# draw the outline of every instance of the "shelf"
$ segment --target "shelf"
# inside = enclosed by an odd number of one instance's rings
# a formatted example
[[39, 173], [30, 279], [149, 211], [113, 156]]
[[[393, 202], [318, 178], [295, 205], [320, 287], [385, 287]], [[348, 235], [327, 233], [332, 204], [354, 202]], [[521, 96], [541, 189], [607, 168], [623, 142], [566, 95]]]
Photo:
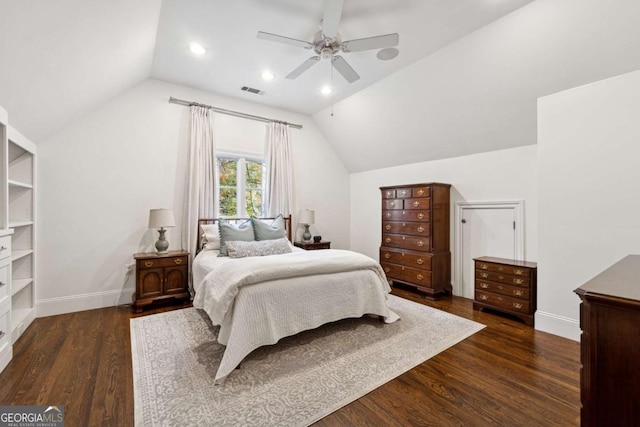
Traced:
[[32, 189], [34, 185], [26, 183], [10, 179], [7, 182], [10, 187], [16, 187], [26, 189]]
[[33, 250], [29, 249], [27, 250], [12, 250], [12, 261], [15, 261], [29, 255], [33, 253]]
[[23, 290], [33, 282], [33, 278], [29, 278], [27, 279], [16, 279], [12, 280], [12, 291], [11, 289], [12, 296]]
[[31, 312], [35, 310], [34, 308], [23, 308], [15, 309], [15, 307], [12, 311], [12, 326], [14, 330], [28, 317]]
[[15, 228], [33, 225], [33, 221], [15, 221], [13, 222], [9, 222], [8, 227], [11, 228]]

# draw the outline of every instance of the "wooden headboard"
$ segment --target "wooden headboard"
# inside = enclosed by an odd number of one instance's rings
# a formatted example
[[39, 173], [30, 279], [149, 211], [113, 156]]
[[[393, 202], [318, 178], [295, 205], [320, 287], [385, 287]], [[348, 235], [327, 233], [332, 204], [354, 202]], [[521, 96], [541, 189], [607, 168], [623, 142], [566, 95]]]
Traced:
[[[217, 223], [221, 219], [235, 224], [249, 220], [251, 218], [198, 218], [197, 237], [197, 254], [201, 251], [203, 246], [202, 237], [202, 230], [201, 226], [205, 224], [213, 224]], [[286, 233], [287, 231], [287, 238], [292, 242], [292, 219], [291, 215], [283, 217]], [[269, 220], [273, 220], [276, 218], [256, 218], [262, 221]]]

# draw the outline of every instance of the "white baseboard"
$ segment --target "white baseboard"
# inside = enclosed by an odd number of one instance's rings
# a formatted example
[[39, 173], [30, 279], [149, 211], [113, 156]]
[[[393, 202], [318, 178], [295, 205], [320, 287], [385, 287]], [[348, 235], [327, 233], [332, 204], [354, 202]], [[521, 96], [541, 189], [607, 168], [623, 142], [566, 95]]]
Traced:
[[579, 322], [573, 319], [537, 310], [535, 316], [535, 329], [570, 339], [575, 341], [579, 341], [581, 332]]
[[46, 299], [36, 301], [37, 313], [37, 317], [43, 317], [55, 315], [75, 312], [128, 304], [132, 303], [132, 295], [135, 291], [134, 287], [118, 290], [98, 292], [96, 293], [76, 295]]

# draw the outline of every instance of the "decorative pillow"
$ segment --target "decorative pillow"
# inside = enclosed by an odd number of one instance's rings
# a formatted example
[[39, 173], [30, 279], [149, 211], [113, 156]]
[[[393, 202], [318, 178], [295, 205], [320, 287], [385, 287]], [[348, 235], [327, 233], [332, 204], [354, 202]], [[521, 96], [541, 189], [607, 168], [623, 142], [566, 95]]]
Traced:
[[224, 220], [219, 220], [218, 226], [220, 237], [220, 256], [227, 256], [226, 242], [231, 241], [253, 241], [255, 240], [253, 227], [250, 219], [237, 225], [232, 224]]
[[218, 224], [205, 224], [201, 226], [203, 233], [203, 242], [204, 244], [203, 249], [208, 250], [220, 250], [220, 236]]
[[255, 240], [259, 241], [270, 240], [278, 239], [286, 237], [285, 224], [282, 213], [275, 218], [271, 224], [268, 224], [261, 220], [254, 217], [250, 218], [252, 223], [255, 235]]
[[292, 252], [287, 238], [276, 239], [259, 241], [227, 241], [226, 245], [228, 252], [228, 256], [232, 258], [238, 258], [273, 255], [283, 254]]

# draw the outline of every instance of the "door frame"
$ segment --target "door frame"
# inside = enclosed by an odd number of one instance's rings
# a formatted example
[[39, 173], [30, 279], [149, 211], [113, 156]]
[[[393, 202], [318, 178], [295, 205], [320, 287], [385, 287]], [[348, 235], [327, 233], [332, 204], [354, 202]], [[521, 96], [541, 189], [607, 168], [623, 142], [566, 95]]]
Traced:
[[454, 269], [454, 282], [452, 291], [454, 295], [462, 295], [463, 259], [462, 258], [463, 250], [462, 227], [462, 219], [466, 210], [479, 209], [509, 209], [513, 210], [516, 223], [515, 227], [514, 250], [515, 256], [517, 260], [524, 260], [525, 253], [524, 242], [524, 200], [508, 200], [504, 201], [485, 201], [467, 202], [461, 201], [455, 202], [454, 221], [455, 244]]

